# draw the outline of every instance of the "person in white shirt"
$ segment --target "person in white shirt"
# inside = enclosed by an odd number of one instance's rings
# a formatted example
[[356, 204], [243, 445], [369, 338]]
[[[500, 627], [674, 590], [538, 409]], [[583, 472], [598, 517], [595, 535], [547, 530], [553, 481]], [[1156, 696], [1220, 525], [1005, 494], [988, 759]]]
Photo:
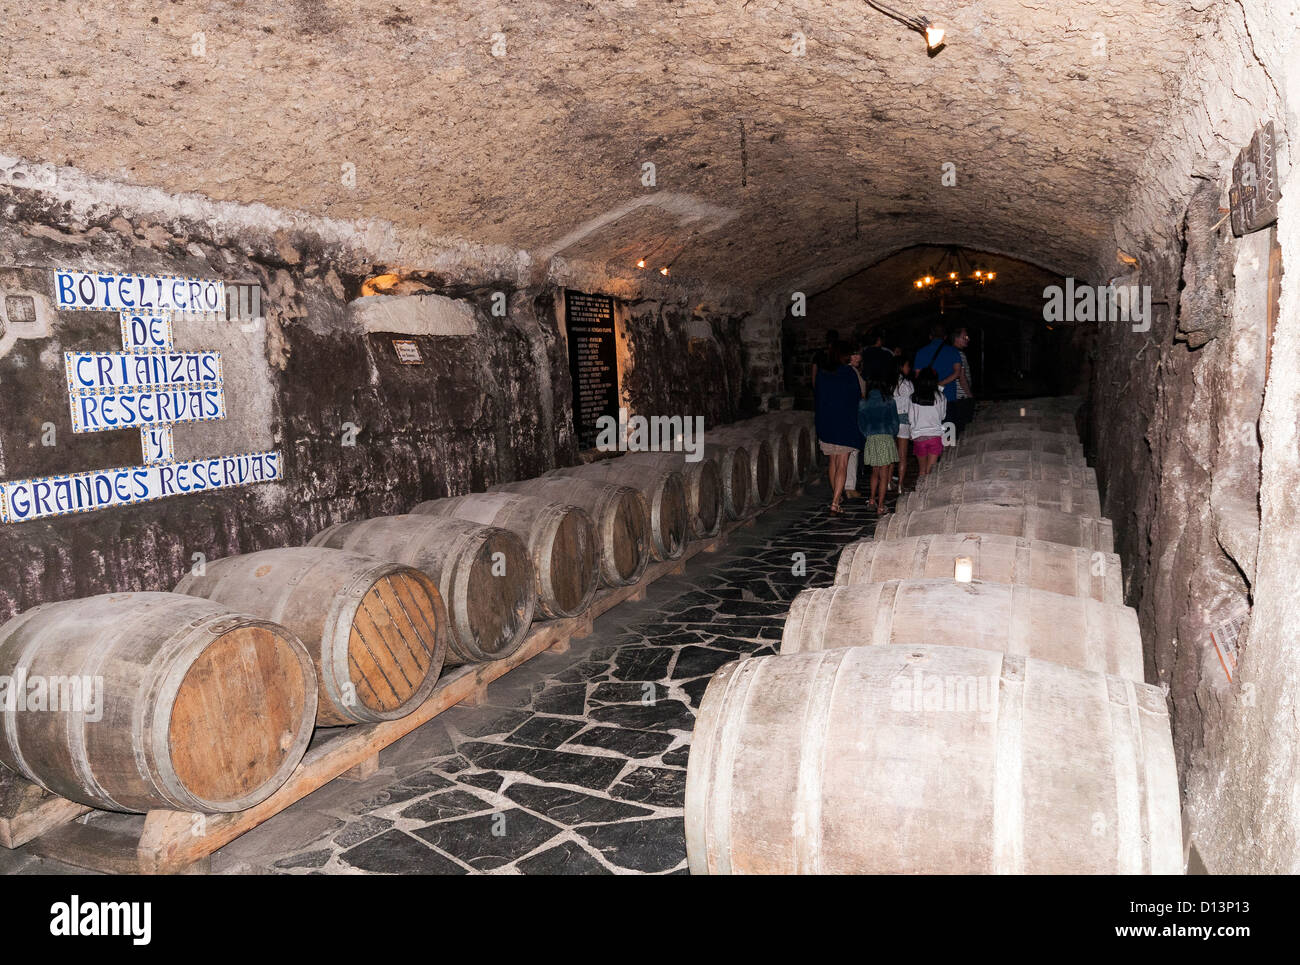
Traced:
[[910, 361], [903, 355], [895, 357], [894, 391], [893, 396], [899, 418], [899, 426], [897, 438], [899, 461], [896, 465], [895, 482], [897, 491], [901, 494], [904, 487], [910, 438], [909, 407], [913, 392], [912, 374]]
[[928, 475], [938, 461], [943, 449], [943, 425], [947, 409], [946, 398], [938, 386], [938, 378], [933, 369], [926, 367], [917, 376], [908, 410], [908, 415], [911, 439], [918, 462], [920, 478]]

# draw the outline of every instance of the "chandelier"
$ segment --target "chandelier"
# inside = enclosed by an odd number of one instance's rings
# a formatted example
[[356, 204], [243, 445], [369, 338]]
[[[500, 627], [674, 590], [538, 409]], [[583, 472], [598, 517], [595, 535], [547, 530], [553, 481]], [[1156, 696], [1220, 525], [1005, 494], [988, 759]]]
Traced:
[[949, 246], [943, 253], [933, 267], [913, 283], [916, 289], [931, 291], [937, 294], [955, 294], [957, 289], [964, 283], [969, 286], [985, 286], [996, 278], [995, 272], [974, 264], [961, 248]]

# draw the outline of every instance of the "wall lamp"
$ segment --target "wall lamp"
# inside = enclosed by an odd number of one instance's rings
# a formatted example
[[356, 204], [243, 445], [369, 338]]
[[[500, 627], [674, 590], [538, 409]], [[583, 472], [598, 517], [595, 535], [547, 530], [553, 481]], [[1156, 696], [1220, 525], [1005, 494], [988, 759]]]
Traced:
[[933, 57], [944, 45], [945, 28], [932, 22], [924, 16], [910, 16], [902, 13], [874, 0], [864, 0], [868, 5], [889, 17], [922, 34], [926, 38], [927, 52]]

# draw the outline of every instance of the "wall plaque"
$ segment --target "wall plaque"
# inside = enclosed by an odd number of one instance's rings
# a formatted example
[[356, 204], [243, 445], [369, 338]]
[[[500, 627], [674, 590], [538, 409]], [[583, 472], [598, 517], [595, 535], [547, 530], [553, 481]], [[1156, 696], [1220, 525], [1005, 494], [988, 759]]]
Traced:
[[597, 420], [604, 416], [619, 418], [619, 395], [616, 336], [614, 318], [614, 301], [612, 297], [565, 290], [565, 311], [571, 380], [573, 387], [573, 410], [579, 450], [595, 448], [598, 431]]
[[1234, 164], [1232, 185], [1229, 192], [1232, 229], [1235, 235], [1239, 236], [1264, 228], [1277, 220], [1280, 194], [1275, 163], [1275, 146], [1274, 123], [1270, 121], [1255, 133], [1249, 145], [1240, 152]]
[[423, 365], [423, 359], [417, 343], [413, 340], [393, 339], [392, 343], [400, 364]]

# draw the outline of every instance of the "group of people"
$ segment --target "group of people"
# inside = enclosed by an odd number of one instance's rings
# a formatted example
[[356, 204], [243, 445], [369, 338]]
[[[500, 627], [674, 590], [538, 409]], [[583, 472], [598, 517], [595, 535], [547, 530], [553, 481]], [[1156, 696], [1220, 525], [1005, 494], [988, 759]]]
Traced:
[[884, 514], [885, 498], [892, 481], [901, 493], [905, 484], [909, 446], [916, 457], [920, 476], [928, 475], [943, 453], [943, 425], [950, 421], [959, 434], [975, 413], [969, 361], [964, 353], [970, 338], [965, 328], [956, 329], [950, 337], [942, 324], [932, 326], [929, 341], [909, 359], [899, 348], [888, 349], [877, 335], [872, 345], [857, 349], [833, 332], [827, 332], [827, 346], [813, 361], [812, 376], [820, 450], [828, 456], [832, 514], [842, 514], [842, 498], [860, 498], [856, 481], [860, 465], [870, 467], [867, 507]]

